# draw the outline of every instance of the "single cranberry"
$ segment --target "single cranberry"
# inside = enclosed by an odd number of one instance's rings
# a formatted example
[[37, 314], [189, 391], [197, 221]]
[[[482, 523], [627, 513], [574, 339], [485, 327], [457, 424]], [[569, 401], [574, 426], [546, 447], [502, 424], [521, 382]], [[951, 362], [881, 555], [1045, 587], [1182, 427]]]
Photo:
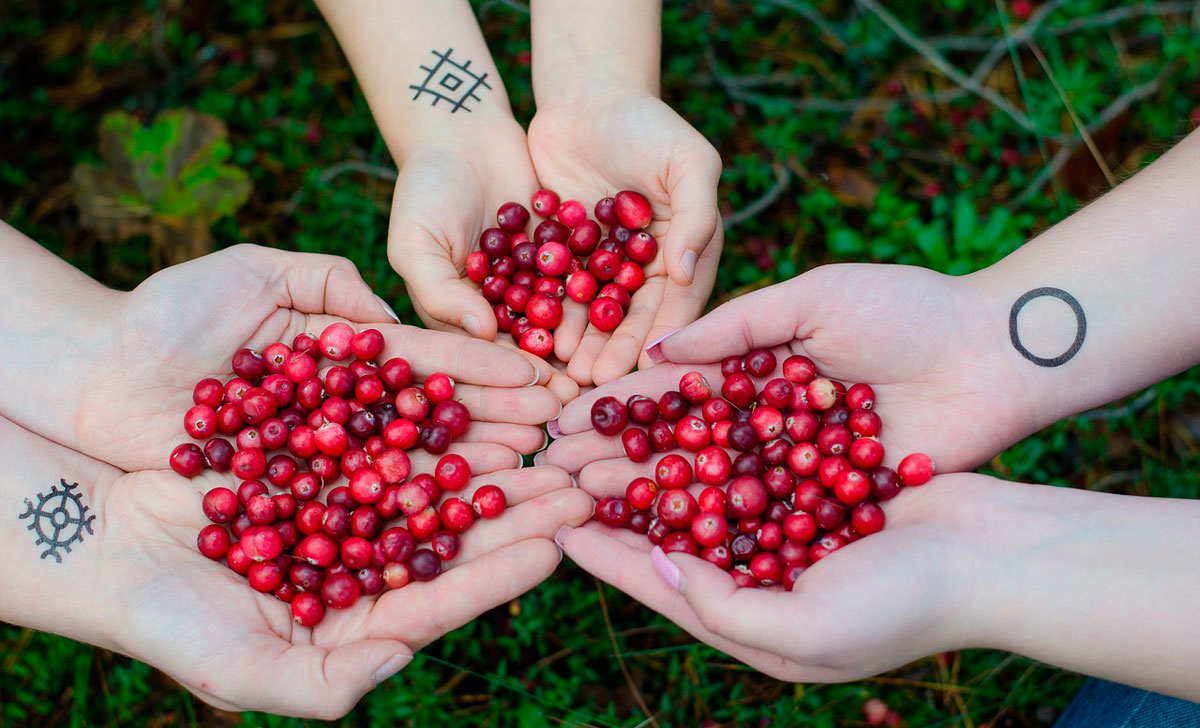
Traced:
[[192, 443], [182, 443], [174, 448], [169, 457], [169, 465], [179, 475], [190, 478], [201, 472], [205, 466], [204, 454], [198, 446]]
[[615, 397], [607, 396], [594, 401], [590, 411], [591, 422], [594, 429], [604, 435], [612, 436], [620, 432], [625, 427], [627, 420], [627, 409]]
[[412, 367], [404, 358], [397, 357], [388, 360], [381, 366], [378, 375], [389, 393], [394, 393], [412, 384]]
[[442, 564], [441, 559], [431, 550], [423, 548], [415, 551], [409, 562], [409, 566], [413, 578], [418, 581], [428, 581], [434, 578], [441, 572]]
[[621, 258], [618, 254], [610, 250], [605, 250], [602, 243], [600, 248], [588, 258], [587, 269], [597, 280], [606, 282], [614, 279], [620, 270]]
[[482, 231], [479, 238], [479, 249], [487, 255], [492, 260], [498, 259], [508, 255], [511, 249], [510, 236], [503, 230], [496, 227], [490, 227]]
[[848, 422], [850, 410], [843, 405], [838, 404], [823, 412], [820, 418], [820, 422], [822, 426], [829, 426], [833, 425], [846, 426]]
[[274, 560], [282, 553], [283, 547], [282, 540], [278, 531], [270, 526], [250, 526], [242, 535], [240, 542], [243, 554], [251, 560], [257, 562]]
[[587, 211], [583, 204], [576, 200], [565, 200], [560, 203], [556, 209], [557, 217], [562, 223], [568, 227], [575, 227], [587, 220]]
[[746, 356], [744, 362], [745, 370], [755, 377], [766, 377], [774, 371], [777, 363], [775, 355], [771, 351], [764, 349], [756, 349], [749, 352]]
[[875, 503], [869, 502], [864, 502], [855, 507], [851, 513], [851, 524], [855, 532], [863, 537], [877, 532], [883, 529], [886, 521], [883, 509]]
[[691, 452], [698, 452], [708, 447], [711, 442], [711, 433], [708, 424], [698, 417], [686, 416], [679, 420], [675, 428], [675, 437], [680, 447]]
[[700, 546], [708, 548], [717, 546], [724, 543], [728, 532], [728, 526], [723, 515], [719, 513], [702, 511], [691, 521], [691, 533]]
[[768, 501], [768, 493], [762, 482], [757, 478], [750, 476], [741, 476], [736, 478], [730, 483], [727, 493], [729, 515], [738, 518], [754, 518], [765, 511]]
[[646, 227], [652, 221], [652, 210], [648, 199], [643, 195], [634, 191], [624, 190], [617, 193], [614, 199], [614, 209], [617, 219], [622, 226], [632, 229], [640, 229]]
[[197, 537], [197, 545], [200, 552], [209, 559], [217, 560], [225, 557], [229, 550], [231, 543], [230, 535], [224, 527], [215, 523], [208, 525], [201, 529]]
[[[645, 282], [645, 275], [641, 266], [634, 262], [630, 261], [624, 261], [620, 265], [616, 274], [613, 279], [614, 284], [630, 294], [635, 292], [640, 289]], [[624, 302], [622, 307], [628, 307], [628, 302]]]
[[356, 579], [347, 573], [336, 573], [327, 577], [321, 587], [321, 596], [327, 607], [334, 609], [347, 609], [354, 605], [361, 595], [360, 587]]
[[765, 552], [757, 554], [750, 560], [749, 567], [751, 573], [761, 586], [771, 586], [779, 583], [782, 577], [783, 567], [782, 561], [775, 553]]
[[879, 467], [869, 472], [868, 477], [871, 482], [872, 497], [881, 501], [888, 500], [896, 496], [903, 487], [894, 471], [886, 467]]
[[530, 213], [524, 206], [516, 202], [505, 202], [499, 209], [496, 216], [497, 224], [504, 230], [508, 232], [514, 232], [523, 230], [530, 220]]
[[545, 189], [540, 189], [533, 194], [531, 201], [532, 210], [541, 217], [549, 217], [557, 211], [559, 204], [559, 196], [552, 191]]
[[746, 374], [738, 372], [726, 377], [722, 385], [722, 396], [735, 406], [741, 409], [746, 409], [754, 402], [757, 392], [751, 379]]
[[492, 273], [489, 255], [482, 251], [473, 251], [467, 257], [465, 263], [465, 272], [468, 278], [473, 282], [477, 284], [482, 284]]
[[419, 438], [422, 448], [430, 454], [439, 455], [445, 453], [451, 444], [452, 438], [449, 428], [441, 423], [431, 423], [420, 430]]
[[768, 551], [775, 551], [783, 545], [784, 541], [784, 537], [782, 528], [778, 522], [771, 521], [767, 521], [762, 523], [756, 531], [756, 539], [761, 549]]
[[818, 470], [818, 478], [823, 486], [827, 488], [833, 488], [841, 474], [852, 467], [847, 459], [841, 456], [830, 456], [823, 459]]
[[229, 469], [234, 451], [233, 446], [226, 440], [219, 438], [214, 438], [206, 442], [203, 450], [205, 459], [210, 467], [219, 472], [225, 472]]
[[412, 573], [407, 564], [395, 562], [388, 562], [383, 568], [381, 575], [386, 586], [391, 589], [398, 589], [403, 587], [412, 581]]
[[211, 437], [217, 430], [217, 414], [213, 408], [205, 404], [197, 404], [186, 411], [184, 419], [184, 427], [189, 436], [201, 440]]
[[618, 302], [610, 297], [598, 297], [589, 305], [589, 322], [602, 332], [610, 332], [617, 328], [623, 318], [624, 314]]
[[658, 403], [660, 417], [664, 420], [670, 422], [675, 422], [685, 415], [689, 408], [689, 402], [679, 391], [669, 390], [662, 394]]
[[219, 380], [212, 378], [206, 378], [200, 380], [195, 386], [193, 392], [193, 403], [197, 405], [204, 405], [209, 407], [215, 411], [220, 407], [224, 400], [224, 387]]
[[440, 529], [442, 525], [438, 511], [432, 505], [418, 512], [410, 515], [407, 520], [408, 529], [417, 541], [424, 541], [431, 537], [433, 533]]
[[723, 448], [713, 446], [703, 449], [695, 456], [695, 471], [697, 479], [702, 483], [714, 486], [724, 484], [730, 477], [732, 470], [732, 462]]
[[470, 504], [459, 498], [449, 498], [442, 503], [439, 513], [441, 522], [447, 529], [459, 533], [465, 532], [472, 526], [475, 520], [475, 513]]
[[301, 626], [313, 628], [323, 620], [325, 613], [325, 606], [318, 595], [308, 592], [302, 592], [295, 595], [291, 602], [292, 621]]
[[478, 488], [472, 496], [472, 508], [479, 517], [488, 519], [500, 516], [506, 508], [507, 503], [504, 491], [498, 485], [488, 484]]
[[858, 383], [851, 386], [847, 391], [845, 396], [846, 406], [853, 409], [871, 410], [874, 406], [875, 398], [875, 394], [873, 389], [870, 385], [862, 383]]
[[732, 472], [732, 476], [748, 476], [759, 477], [765, 472], [766, 468], [765, 463], [759, 454], [755, 452], [745, 452], [738, 455], [733, 461]]
[[659, 411], [657, 402], [643, 395], [633, 395], [628, 399], [626, 404], [629, 418], [633, 422], [644, 425], [649, 425], [658, 419]]
[[921, 453], [913, 453], [902, 459], [896, 470], [898, 477], [903, 484], [910, 487], [922, 485], [929, 481], [935, 470], [935, 463], [928, 455]]
[[252, 382], [256, 381], [265, 373], [265, 364], [260, 353], [252, 349], [244, 348], [237, 351], [232, 358], [231, 368], [237, 377]]
[[753, 425], [747, 422], [736, 422], [730, 425], [728, 432], [729, 445], [740, 452], [748, 452], [757, 448], [760, 442], [758, 432]]
[[837, 403], [837, 390], [833, 381], [823, 378], [815, 378], [807, 386], [807, 401], [814, 410], [828, 410]]
[[327, 358], [333, 361], [343, 361], [351, 356], [351, 342], [355, 334], [353, 328], [346, 323], [335, 322], [324, 329], [319, 337], [319, 341], [322, 354]]
[[586, 220], [575, 227], [566, 243], [573, 254], [586, 257], [596, 250], [601, 238], [601, 227], [594, 221]]
[[302, 333], [294, 337], [292, 344], [292, 351], [299, 353], [306, 353], [312, 356], [320, 356], [320, 351], [319, 338], [309, 333]]
[[655, 237], [644, 231], [639, 231], [632, 234], [625, 242], [625, 251], [631, 261], [644, 266], [650, 264], [656, 257], [658, 250], [658, 245]]
[[652, 453], [651, 443], [646, 431], [639, 428], [631, 428], [624, 431], [621, 436], [622, 443], [625, 454], [632, 462], [639, 463], [647, 461]]
[[631, 513], [630, 505], [625, 499], [614, 497], [602, 497], [597, 503], [595, 513], [596, 520], [609, 527], [620, 528], [628, 523]]
[[525, 313], [533, 326], [545, 329], [554, 329], [561, 323], [563, 316], [563, 307], [560, 301], [545, 294], [539, 293], [531, 297]]
[[325, 505], [319, 502], [306, 502], [298, 508], [296, 516], [297, 529], [302, 533], [306, 535], [315, 533], [320, 530], [326, 508]]
[[687, 459], [677, 454], [671, 454], [662, 458], [655, 467], [655, 480], [660, 487], [666, 489], [684, 489], [693, 482], [693, 470]]
[[787, 467], [777, 466], [766, 471], [763, 476], [762, 481], [770, 496], [778, 500], [784, 500], [791, 497], [796, 487], [796, 477]]
[[553, 353], [554, 343], [553, 335], [547, 329], [538, 327], [531, 327], [520, 335], [519, 345], [521, 349], [546, 360]]
[[685, 553], [694, 556], [699, 556], [700, 552], [699, 545], [689, 531], [675, 531], [666, 536], [661, 545], [664, 552], [669, 553], [676, 552]]
[[676, 443], [672, 427], [668, 423], [661, 421], [656, 421], [651, 424], [647, 430], [652, 446], [655, 452], [665, 452], [675, 448]]

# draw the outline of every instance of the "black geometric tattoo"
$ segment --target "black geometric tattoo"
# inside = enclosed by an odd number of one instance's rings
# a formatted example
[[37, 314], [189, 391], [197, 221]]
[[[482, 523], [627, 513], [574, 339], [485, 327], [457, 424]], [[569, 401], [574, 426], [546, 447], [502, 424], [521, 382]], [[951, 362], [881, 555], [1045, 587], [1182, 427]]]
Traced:
[[[1021, 355], [1032, 362], [1043, 367], [1056, 367], [1064, 364], [1075, 356], [1082, 346], [1087, 330], [1087, 322], [1083, 309], [1076, 298], [1062, 289], [1050, 287], [1041, 287], [1029, 291], [1018, 298], [1011, 309], [1009, 325], [1012, 344]], [[1076, 316], [1077, 330], [1074, 342], [1063, 354], [1052, 358], [1045, 358], [1034, 355], [1021, 342], [1017, 326], [1018, 316], [1022, 308], [1029, 302], [1039, 297], [1052, 297], [1060, 299], [1069, 305]]]
[[78, 487], [77, 483], [68, 484], [60, 478], [62, 488], [54, 486], [49, 493], [38, 494], [38, 502], [36, 507], [29, 499], [25, 499], [26, 513], [19, 515], [20, 519], [33, 518], [26, 530], [34, 531], [37, 536], [36, 545], [48, 544], [48, 548], [41, 554], [41, 558], [53, 557], [59, 564], [63, 560], [57, 549], [70, 553], [72, 543], [83, 541], [83, 531], [93, 535], [92, 524], [95, 516], [88, 516], [88, 507], [83, 505], [81, 495], [72, 491]]
[[[447, 101], [450, 105], [451, 114], [461, 109], [467, 112], [472, 110], [465, 105], [470, 99], [481, 100], [476, 91], [482, 87], [489, 90], [492, 88], [486, 81], [488, 74], [477, 75], [469, 69], [471, 61], [460, 64], [449, 57], [454, 53], [451, 47], [444, 52], [430, 51], [439, 60], [430, 67], [421, 64], [420, 68], [426, 72], [426, 77], [420, 85], [413, 84], [408, 87], [416, 91], [413, 100], [418, 99], [423, 92], [433, 97], [431, 105], [435, 107], [441, 101]], [[449, 93], [444, 93], [434, 86], [436, 77], [436, 86]]]

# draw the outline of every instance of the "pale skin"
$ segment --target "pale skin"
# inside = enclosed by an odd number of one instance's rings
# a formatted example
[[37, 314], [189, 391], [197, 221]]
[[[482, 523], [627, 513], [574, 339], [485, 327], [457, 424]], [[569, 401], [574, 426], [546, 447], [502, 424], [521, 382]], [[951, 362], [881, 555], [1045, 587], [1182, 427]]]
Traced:
[[[990, 268], [957, 279], [902, 266], [831, 265], [729, 302], [647, 352], [665, 364], [605, 385], [566, 407], [555, 428], [565, 435], [548, 450], [546, 461], [578, 474], [580, 486], [597, 496], [621, 493], [631, 477], [651, 472], [620, 458], [619, 448], [588, 431], [589, 406], [602, 395], [656, 394], [675, 386], [681, 373], [697, 368], [719, 383], [719, 358], [761, 347], [809, 355], [832, 378], [874, 383], [890, 465], [914, 449], [932, 454], [943, 474], [972, 468], [1008, 445], [1058, 419], [1111, 401], [1200, 362], [1200, 293], [1189, 274], [1200, 266], [1200, 210], [1191, 202], [1200, 183], [1200, 134], [1192, 134], [1148, 169]], [[1193, 700], [1200, 699], [1200, 642], [1195, 607], [1200, 601], [1200, 502], [1141, 498], [1011, 483], [971, 474], [948, 474], [885, 503], [886, 530], [835, 552], [802, 575], [794, 591], [740, 590], [716, 567], [686, 555], [654, 553], [644, 537], [593, 525], [560, 531], [557, 540], [580, 565], [663, 613], [699, 638], [772, 675], [801, 681], [850, 681], [947, 649], [994, 646], [1074, 670]], [[1077, 354], [1058, 367], [1041, 367], [1019, 354], [1010, 339], [1009, 315], [1019, 296], [1043, 285], [1065, 289], [1086, 312], [1087, 333]], [[1018, 318], [1019, 340], [1034, 355], [1050, 359], [1068, 350], [1078, 332], [1075, 314], [1060, 300], [1039, 297]]]
[[[11, 559], [5, 574], [12, 587], [0, 593], [0, 620], [69, 636], [137, 657], [167, 672], [200, 697], [221, 708], [331, 718], [344, 714], [376, 683], [402, 668], [424, 644], [535, 586], [553, 571], [561, 556], [549, 537], [564, 523], [580, 524], [590, 515], [594, 502], [558, 468], [520, 469], [521, 455], [542, 447], [545, 435], [536, 425], [561, 409], [556, 396], [535, 381], [547, 382], [550, 368], [490, 342], [398, 325], [346, 259], [240, 246], [164, 270], [127, 294], [106, 289], [7, 226], [0, 225], [5, 301], [0, 320], [9, 344], [0, 356], [0, 461], [0, 546]], [[475, 475], [465, 492], [493, 482], [505, 490], [510, 508], [498, 519], [478, 523], [462, 541], [462, 551], [439, 579], [362, 601], [349, 611], [332, 613], [315, 631], [292, 626], [287, 604], [253, 591], [222, 563], [207, 560], [196, 549], [196, 535], [206, 523], [200, 499], [212, 486], [230, 486], [230, 475], [207, 471], [190, 481], [165, 468], [172, 445], [188, 440], [181, 424], [196, 380], [209, 376], [229, 379], [230, 352], [318, 331], [333, 320], [380, 329], [388, 341], [384, 356], [409, 357], [418, 377], [440, 370], [459, 380], [455, 391], [475, 419], [463, 443], [451, 447], [468, 459]], [[55, 564], [18, 516], [61, 479], [78, 484], [95, 530]], [[414, 472], [431, 472], [436, 458], [413, 451]]]
[[[696, 318], [711, 289], [721, 245], [715, 198], [721, 160], [709, 144], [658, 99], [659, 3], [622, 3], [626, 24], [620, 43], [601, 42], [617, 31], [588, 3], [548, 3], [532, 8], [535, 94], [539, 108], [528, 137], [513, 117], [501, 81], [468, 3], [464, 0], [434, 3], [369, 1], [360, 3], [318, 2], [348, 56], [401, 173], [396, 186], [389, 237], [389, 259], [407, 283], [415, 306], [426, 325], [507, 342], [507, 335], [498, 336], [492, 308], [462, 275], [467, 254], [477, 249], [479, 232], [493, 223], [496, 208], [509, 200], [528, 205], [533, 192], [543, 185], [588, 204], [627, 187], [645, 192], [654, 204], [655, 221], [650, 229], [660, 240], [660, 258], [649, 265], [647, 283], [634, 298], [628, 319], [610, 336], [587, 325], [585, 308], [567, 300], [564, 322], [555, 333], [555, 351], [570, 377], [553, 377], [548, 386], [565, 402], [578, 395], [578, 386], [613, 380], [638, 364], [645, 343]], [[491, 90], [481, 90], [467, 112], [417, 98], [408, 86], [425, 78], [419, 67], [449, 47], [477, 73], [487, 72]]]

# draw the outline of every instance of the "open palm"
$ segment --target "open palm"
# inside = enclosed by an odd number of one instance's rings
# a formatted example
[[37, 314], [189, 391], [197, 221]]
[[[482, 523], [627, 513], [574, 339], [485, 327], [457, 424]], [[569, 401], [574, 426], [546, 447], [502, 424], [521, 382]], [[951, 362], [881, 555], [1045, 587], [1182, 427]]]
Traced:
[[491, 472], [472, 480], [468, 493], [487, 481], [503, 487], [510, 507], [499, 519], [480, 521], [463, 537], [461, 552], [438, 578], [362, 599], [347, 611], [332, 610], [314, 630], [293, 624], [287, 604], [252, 590], [222, 562], [211, 561], [196, 551], [196, 534], [207, 522], [200, 507], [203, 491], [228, 480], [212, 473], [189, 481], [169, 471], [144, 471], [121, 476], [96, 494], [104, 514], [99, 547], [104, 554], [99, 582], [111, 588], [111, 598], [101, 602], [115, 628], [116, 648], [161, 668], [209, 703], [231, 710], [262, 710], [281, 714], [333, 718], [344, 715], [374, 684], [404, 666], [415, 651], [449, 631], [532, 588], [552, 572], [561, 557], [550, 538], [562, 524], [579, 524], [591, 514], [591, 498], [570, 486], [565, 473], [552, 467]]
[[259, 349], [274, 341], [289, 343], [300, 332], [318, 333], [333, 321], [347, 321], [362, 329], [366, 323], [382, 330], [387, 344], [383, 357], [408, 357], [418, 378], [440, 370], [459, 381], [456, 393], [477, 421], [456, 450], [471, 459], [512, 467], [519, 459], [513, 451], [530, 452], [542, 446], [545, 438], [537, 425], [558, 411], [557, 399], [542, 387], [527, 387], [532, 380], [549, 381], [550, 368], [488, 342], [396, 324], [347, 259], [331, 256], [292, 253], [253, 246], [239, 246], [161, 271], [124, 297], [111, 341], [84, 373], [83, 394], [74, 420], [81, 451], [129, 471], [162, 467], [173, 445], [188, 438], [182, 429], [182, 414], [190, 405], [194, 383], [205, 377], [229, 378], [231, 354], [243, 347]]
[[[647, 230], [660, 241], [659, 256], [646, 267], [647, 282], [633, 295], [628, 315], [612, 333], [603, 333], [588, 323], [586, 306], [565, 300], [563, 322], [555, 333], [555, 354], [568, 364], [567, 371], [580, 384], [606, 383], [630, 371], [639, 360], [644, 343], [692, 321], [702, 311], [714, 281], [722, 243], [716, 203], [716, 190], [721, 160], [711, 145], [661, 100], [647, 96], [630, 96], [582, 105], [539, 110], [529, 128], [529, 149], [539, 181], [565, 198], [593, 202], [627, 188], [646, 194], [652, 205], [654, 220]], [[653, 363], [643, 358], [644, 367]]]

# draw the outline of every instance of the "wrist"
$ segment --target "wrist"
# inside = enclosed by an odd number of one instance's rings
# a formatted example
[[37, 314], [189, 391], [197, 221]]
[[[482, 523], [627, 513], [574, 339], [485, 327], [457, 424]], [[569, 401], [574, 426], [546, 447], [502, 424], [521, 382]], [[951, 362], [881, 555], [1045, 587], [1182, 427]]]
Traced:
[[534, 94], [538, 111], [568, 108], [600, 108], [632, 98], [648, 98], [658, 100], [660, 96], [658, 70], [622, 68], [606, 62], [587, 62], [563, 68], [557, 68], [550, 72], [534, 75]]

